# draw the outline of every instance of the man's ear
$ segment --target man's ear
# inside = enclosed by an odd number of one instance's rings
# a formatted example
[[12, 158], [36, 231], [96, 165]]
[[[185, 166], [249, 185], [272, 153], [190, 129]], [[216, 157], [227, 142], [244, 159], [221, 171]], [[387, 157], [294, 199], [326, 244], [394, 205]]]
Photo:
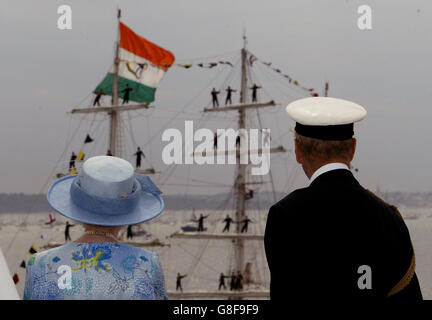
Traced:
[[295, 145], [295, 149], [296, 161], [300, 164], [304, 163], [303, 162], [303, 155], [298, 145], [298, 140], [296, 139], [294, 139]]

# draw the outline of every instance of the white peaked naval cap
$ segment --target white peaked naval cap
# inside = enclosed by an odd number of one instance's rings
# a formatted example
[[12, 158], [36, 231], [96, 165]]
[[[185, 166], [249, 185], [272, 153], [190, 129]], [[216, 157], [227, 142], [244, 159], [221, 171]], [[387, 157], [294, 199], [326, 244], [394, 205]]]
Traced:
[[311, 97], [297, 100], [287, 105], [286, 110], [288, 114], [296, 123], [295, 131], [299, 134], [308, 137], [325, 140], [333, 140], [337, 141], [349, 139], [353, 136], [353, 124], [365, 118], [367, 111], [361, 106], [353, 102], [341, 99], [326, 97]]

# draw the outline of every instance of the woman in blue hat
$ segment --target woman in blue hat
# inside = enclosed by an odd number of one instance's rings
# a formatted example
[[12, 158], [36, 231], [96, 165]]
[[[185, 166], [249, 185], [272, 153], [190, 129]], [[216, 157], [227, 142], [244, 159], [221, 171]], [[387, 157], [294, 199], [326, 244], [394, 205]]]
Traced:
[[147, 176], [135, 174], [132, 165], [124, 159], [108, 156], [96, 156], [85, 161], [79, 175], [67, 176], [54, 182], [47, 194], [48, 202], [54, 210], [68, 218], [82, 223], [85, 228], [84, 234], [76, 240], [59, 247], [34, 255], [28, 262], [24, 295], [24, 299], [42, 300], [53, 299], [167, 299], [163, 271], [157, 254], [119, 242], [117, 236], [123, 226], [136, 224], [156, 218], [164, 210], [164, 202], [160, 196], [161, 192]]

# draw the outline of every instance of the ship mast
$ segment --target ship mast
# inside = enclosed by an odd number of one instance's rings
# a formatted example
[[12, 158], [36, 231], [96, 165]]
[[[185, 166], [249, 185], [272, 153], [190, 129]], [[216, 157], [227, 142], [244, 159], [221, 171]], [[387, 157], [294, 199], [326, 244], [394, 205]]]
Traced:
[[[259, 109], [260, 108], [277, 106], [273, 100], [261, 103], [254, 102], [250, 103], [247, 102], [248, 84], [247, 78], [248, 56], [248, 52], [246, 48], [247, 40], [244, 34], [243, 39], [244, 43], [241, 52], [241, 81], [240, 102], [236, 105], [223, 106], [216, 108], [204, 108], [203, 112], [227, 112], [237, 110], [239, 114], [238, 125], [239, 129], [238, 133], [241, 137], [242, 131], [247, 130], [246, 115], [247, 110]], [[187, 239], [206, 239], [231, 240], [234, 248], [234, 260], [235, 271], [239, 271], [243, 273], [245, 269], [245, 262], [244, 241], [255, 241], [253, 240], [263, 241], [264, 235], [260, 234], [253, 235], [241, 233], [241, 226], [238, 222], [236, 225], [236, 232], [232, 234], [218, 233], [220, 234], [208, 234], [199, 232], [177, 233], [171, 235], [172, 238]], [[236, 151], [237, 173], [234, 184], [237, 193], [236, 204], [236, 221], [240, 221], [246, 218], [245, 206], [246, 202], [246, 185], [254, 183], [246, 181], [247, 171], [247, 164], [242, 164], [240, 161], [241, 152], [239, 147]], [[248, 297], [269, 297], [268, 291], [256, 290], [249, 290], [241, 292], [191, 292], [185, 293], [169, 292], [169, 296], [173, 298], [211, 297], [216, 298], [226, 297], [234, 299], [240, 299]], [[283, 146], [278, 146], [269, 150], [270, 153], [287, 152]], [[261, 148], [254, 150], [248, 150], [249, 153], [262, 153], [266, 151]], [[228, 150], [226, 151], [220, 151], [227, 155], [232, 152]], [[204, 154], [194, 154], [194, 156], [204, 156]], [[240, 141], [241, 145], [245, 141]], [[214, 152], [219, 154], [219, 150]]]
[[[119, 62], [120, 34], [120, 25], [121, 11], [122, 10], [118, 9], [117, 16], [118, 21], [117, 34], [117, 38], [116, 45], [114, 63], [114, 74], [112, 94], [112, 103], [113, 107], [118, 105], [118, 78]], [[117, 156], [117, 139], [118, 117], [118, 111], [113, 109], [109, 114], [110, 116], [110, 127], [109, 150], [113, 156]]]
[[[246, 180], [246, 164], [242, 164], [240, 161], [240, 153], [237, 151], [237, 176], [235, 182], [235, 186], [237, 191], [236, 214], [236, 221], [239, 222], [245, 218], [245, 204], [246, 188], [245, 184]], [[241, 52], [241, 81], [240, 100], [240, 104], [245, 104], [247, 99], [247, 61], [246, 38], [244, 34], [243, 39], [244, 43]], [[244, 263], [244, 239], [236, 238], [234, 245], [234, 250], [236, 271], [243, 271]], [[246, 128], [246, 112], [244, 108], [239, 108], [239, 119], [238, 123], [239, 129], [239, 133]], [[241, 234], [241, 223], [236, 223], [236, 232]]]
[[[120, 53], [120, 26], [121, 10], [118, 8], [117, 15], [118, 24], [117, 31], [117, 40], [115, 44], [115, 53], [113, 69], [113, 73], [112, 98], [110, 106], [100, 106], [96, 107], [72, 109], [71, 114], [79, 114], [94, 113], [107, 112], [110, 118], [109, 144], [108, 148], [113, 156], [121, 157], [119, 147], [119, 132], [120, 112], [133, 110], [144, 109], [150, 108], [147, 103], [141, 103], [129, 105], [119, 105], [119, 85], [118, 81], [119, 77]], [[155, 173], [154, 169], [150, 169], [142, 170], [138, 173], [151, 174]]]

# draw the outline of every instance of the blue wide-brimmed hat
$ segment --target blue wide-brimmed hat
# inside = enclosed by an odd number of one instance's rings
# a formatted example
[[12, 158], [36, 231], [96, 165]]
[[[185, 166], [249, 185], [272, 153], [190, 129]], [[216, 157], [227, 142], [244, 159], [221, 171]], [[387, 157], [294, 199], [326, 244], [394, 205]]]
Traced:
[[162, 193], [149, 177], [141, 174], [135, 174], [132, 165], [124, 159], [110, 156], [96, 156], [85, 161], [79, 174], [64, 177], [54, 182], [47, 194], [47, 199], [51, 207], [63, 216], [82, 223], [104, 226], [119, 226], [136, 224], [150, 220], [158, 216], [164, 210], [164, 202], [160, 195]]

